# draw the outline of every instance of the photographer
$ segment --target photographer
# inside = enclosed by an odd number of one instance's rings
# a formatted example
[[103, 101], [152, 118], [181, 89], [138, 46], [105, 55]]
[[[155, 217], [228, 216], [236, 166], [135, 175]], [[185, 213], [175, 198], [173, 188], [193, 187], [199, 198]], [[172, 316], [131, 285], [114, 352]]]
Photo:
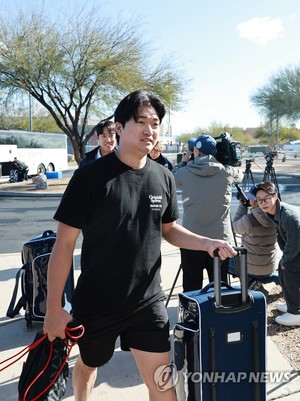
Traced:
[[[217, 143], [215, 139], [208, 135], [202, 134], [192, 143], [194, 159], [186, 162], [184, 166], [177, 169], [174, 173], [175, 180], [178, 188], [182, 188], [182, 197], [184, 212], [182, 226], [195, 233], [219, 239], [224, 239], [233, 244], [234, 240], [231, 227], [230, 214], [230, 207], [232, 195], [231, 191], [234, 184], [241, 182], [243, 175], [237, 168], [229, 165], [224, 165], [217, 160], [214, 156], [216, 152]], [[209, 281], [213, 281], [213, 260], [207, 252], [203, 251], [194, 251], [181, 248], [181, 262], [183, 273], [183, 288], [185, 292], [202, 288], [203, 284], [203, 273], [205, 269], [207, 270]], [[223, 281], [227, 281], [228, 259], [222, 265], [221, 277]], [[186, 160], [190, 155], [186, 155]]]
[[278, 266], [277, 245], [277, 239], [276, 226], [259, 207], [254, 194], [255, 185], [254, 184], [246, 194], [246, 199], [240, 196], [238, 197], [240, 202], [232, 222], [234, 232], [241, 235], [242, 245], [247, 251], [248, 280], [249, 288], [256, 290], [263, 289], [262, 284], [270, 282], [278, 283], [278, 276], [275, 272]]
[[196, 138], [192, 138], [188, 140], [188, 151], [183, 153], [184, 154], [179, 154], [177, 155], [181, 156], [181, 161], [175, 166], [174, 166], [172, 171], [174, 175], [178, 169], [186, 166], [188, 162], [194, 159], [193, 149], [194, 147], [194, 143], [196, 140]]

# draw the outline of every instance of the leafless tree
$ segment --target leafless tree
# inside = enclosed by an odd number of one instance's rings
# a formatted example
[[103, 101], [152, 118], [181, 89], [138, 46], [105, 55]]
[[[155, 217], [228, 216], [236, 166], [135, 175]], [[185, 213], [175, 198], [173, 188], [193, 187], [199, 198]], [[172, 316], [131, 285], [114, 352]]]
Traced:
[[152, 66], [148, 44], [142, 41], [139, 26], [135, 21], [122, 21], [122, 24], [99, 17], [98, 9], [93, 9], [88, 13], [81, 10], [75, 15], [64, 21], [60, 18], [53, 22], [42, 12], [18, 13], [15, 18], [0, 19], [0, 90], [8, 92], [10, 96], [26, 92], [42, 105], [54, 119], [60, 130], [64, 132], [72, 143], [75, 159], [79, 163], [84, 154], [88, 139], [93, 135], [93, 131], [87, 131], [88, 118], [93, 117], [99, 120], [110, 115], [121, 98], [130, 91], [141, 88], [151, 90], [160, 96], [170, 109], [176, 110], [182, 101], [183, 83], [182, 75], [168, 62], [162, 60], [157, 66]]

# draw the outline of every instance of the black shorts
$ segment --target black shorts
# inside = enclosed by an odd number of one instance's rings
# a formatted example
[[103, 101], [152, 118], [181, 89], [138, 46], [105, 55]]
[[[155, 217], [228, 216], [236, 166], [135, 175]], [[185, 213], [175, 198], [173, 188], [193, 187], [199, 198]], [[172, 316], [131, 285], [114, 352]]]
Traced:
[[100, 317], [94, 316], [87, 319], [78, 317], [85, 328], [85, 334], [78, 342], [81, 357], [84, 363], [90, 367], [100, 367], [109, 361], [114, 352], [116, 340], [120, 336], [121, 349], [127, 351], [131, 348], [149, 352], [155, 352], [162, 353], [170, 350], [169, 322], [167, 312], [163, 301], [157, 301], [134, 314], [129, 316], [114, 316]]

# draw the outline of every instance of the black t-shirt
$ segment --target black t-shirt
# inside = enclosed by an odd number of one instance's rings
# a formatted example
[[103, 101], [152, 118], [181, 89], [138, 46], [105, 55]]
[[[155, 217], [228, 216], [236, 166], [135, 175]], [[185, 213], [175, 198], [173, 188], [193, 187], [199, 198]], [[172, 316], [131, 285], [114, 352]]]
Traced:
[[161, 259], [161, 224], [175, 221], [178, 217], [178, 210], [175, 183], [171, 173], [156, 163], [148, 159], [144, 169], [133, 169], [123, 163], [112, 153], [76, 170], [65, 192], [54, 218], [65, 224], [82, 229], [83, 237], [81, 260], [81, 273], [73, 297], [73, 309], [75, 313], [106, 316], [112, 314], [131, 313], [162, 297], [160, 273]]

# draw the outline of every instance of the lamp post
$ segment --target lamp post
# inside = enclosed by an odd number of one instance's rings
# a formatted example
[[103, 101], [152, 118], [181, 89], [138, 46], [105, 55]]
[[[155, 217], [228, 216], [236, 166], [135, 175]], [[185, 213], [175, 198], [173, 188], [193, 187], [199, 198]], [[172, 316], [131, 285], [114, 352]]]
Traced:
[[279, 115], [280, 109], [279, 104], [281, 104], [282, 100], [281, 96], [283, 93], [283, 91], [280, 86], [280, 79], [276, 79], [275, 83], [276, 85], [276, 98], [277, 96], [276, 102], [277, 100], [276, 109], [277, 107], [276, 114], [276, 150], [278, 150], [279, 144]]
[[32, 101], [30, 93], [29, 94], [29, 130], [31, 133], [33, 129], [32, 128]]
[[276, 150], [278, 150], [279, 142], [279, 120], [278, 113], [277, 111], [276, 120]]

